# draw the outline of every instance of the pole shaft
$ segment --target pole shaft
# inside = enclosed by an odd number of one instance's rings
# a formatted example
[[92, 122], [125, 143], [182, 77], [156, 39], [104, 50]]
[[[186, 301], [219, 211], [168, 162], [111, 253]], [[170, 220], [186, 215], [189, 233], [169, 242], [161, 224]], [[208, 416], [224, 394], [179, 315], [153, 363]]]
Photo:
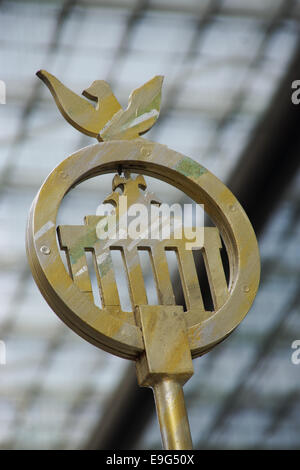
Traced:
[[165, 378], [154, 384], [153, 389], [155, 399], [156, 407], [161, 433], [164, 449], [169, 450], [187, 450], [192, 449], [192, 442], [190, 429], [182, 386], [178, 381], [170, 378]]

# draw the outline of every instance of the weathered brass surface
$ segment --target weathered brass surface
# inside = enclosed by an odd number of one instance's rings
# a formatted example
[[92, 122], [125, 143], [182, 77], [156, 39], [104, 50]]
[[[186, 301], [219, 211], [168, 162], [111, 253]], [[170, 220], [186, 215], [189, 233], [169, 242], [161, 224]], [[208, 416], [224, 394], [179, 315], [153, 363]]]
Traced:
[[[148, 141], [137, 136], [153, 125], [159, 112], [161, 78], [157, 77], [133, 93], [127, 111], [122, 111], [107, 84], [101, 81], [95, 82], [84, 94], [90, 98], [97, 97], [98, 103], [96, 110], [85, 100], [64, 87], [56, 78], [41, 70], [38, 75], [47, 83], [63, 115], [79, 130], [104, 141], [78, 151], [59, 164], [46, 179], [33, 202], [29, 215], [27, 233], [27, 254], [34, 278], [43, 295], [56, 314], [78, 334], [96, 346], [124, 358], [135, 360], [139, 385], [153, 387], [164, 447], [170, 449], [189, 449], [192, 445], [188, 421], [183, 396], [182, 386], [193, 374], [192, 359], [207, 352], [232, 332], [246, 315], [255, 297], [259, 281], [260, 268], [258, 247], [253, 229], [244, 211], [232, 193], [209, 171], [191, 159], [160, 144]], [[217, 227], [204, 227], [204, 241], [194, 249], [202, 250], [214, 307], [212, 312], [205, 310], [192, 252], [186, 249], [186, 238], [176, 239], [172, 235], [168, 241], [146, 238], [134, 239], [130, 237], [114, 239], [110, 236], [105, 240], [99, 239], [97, 229], [100, 223], [108, 226], [108, 216], [87, 215], [82, 226], [56, 226], [57, 213], [62, 199], [69, 190], [89, 178], [106, 173], [119, 172], [120, 168], [123, 173], [114, 175], [112, 186], [113, 192], [104, 201], [112, 203], [120, 220], [127, 215], [127, 208], [137, 202], [149, 208], [153, 204], [159, 204], [154, 195], [147, 190], [143, 174], [158, 178], [180, 189], [197, 203], [204, 204], [205, 209]], [[126, 312], [122, 310], [114, 273], [111, 255], [112, 249], [121, 251], [127, 275], [132, 311]], [[187, 311], [176, 305], [166, 258], [166, 250], [176, 250]], [[159, 305], [149, 305], [139, 259], [139, 249], [149, 252], [155, 280]], [[86, 251], [92, 251], [102, 303], [101, 309], [95, 305], [87, 266]], [[230, 278], [227, 285], [220, 253], [222, 236], [229, 260]], [[60, 250], [65, 250], [69, 268], [67, 272], [60, 256]], [[127, 197], [128, 206], [123, 208], [118, 190]], [[139, 174], [135, 179], [130, 176], [130, 172]]]
[[139, 88], [133, 91], [129, 98], [128, 108], [124, 111], [113, 93], [108, 83], [103, 80], [94, 81], [91, 86], [82, 93], [85, 97], [92, 101], [96, 102], [96, 108], [87, 100], [79, 96], [64, 85], [54, 76], [45, 70], [39, 70], [36, 75], [48, 86], [60, 111], [66, 120], [78, 130], [90, 136], [95, 137], [99, 140], [133, 139], [146, 132], [154, 125], [159, 115], [161, 98], [162, 76], [156, 76]]
[[145, 349], [136, 362], [137, 377], [139, 385], [153, 388], [157, 412], [161, 430], [163, 443], [166, 449], [192, 449], [192, 443], [182, 387], [187, 380], [193, 375], [192, 359], [188, 340], [187, 327], [182, 307], [166, 305], [159, 308], [157, 306], [143, 305], [135, 308], [137, 326], [141, 326]]
[[157, 413], [160, 426], [163, 445], [165, 449], [180, 450], [185, 450], [192, 449], [192, 441], [183, 392], [181, 384], [177, 381], [171, 378], [164, 378], [158, 382], [155, 382], [153, 388], [154, 395]]
[[187, 332], [187, 327], [182, 306], [161, 306], [160, 308], [152, 305], [143, 305], [136, 307], [135, 311], [137, 324], [141, 329], [144, 341], [145, 351], [141, 354], [136, 362], [138, 381], [141, 386], [150, 386], [164, 378], [175, 379], [183, 385], [193, 374], [193, 368]]

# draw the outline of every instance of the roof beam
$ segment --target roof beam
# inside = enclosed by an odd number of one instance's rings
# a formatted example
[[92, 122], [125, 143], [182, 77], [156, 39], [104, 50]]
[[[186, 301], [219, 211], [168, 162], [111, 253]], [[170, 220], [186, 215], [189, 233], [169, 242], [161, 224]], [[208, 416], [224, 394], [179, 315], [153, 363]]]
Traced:
[[[254, 131], [250, 140], [229, 179], [226, 183], [234, 193], [245, 209], [258, 235], [262, 232], [270, 217], [295, 174], [300, 161], [299, 156], [300, 148], [299, 115], [300, 109], [291, 102], [291, 87], [292, 81], [300, 77], [300, 39], [286, 74], [273, 98], [270, 106]], [[114, 395], [107, 405], [107, 410], [99, 423], [86, 447], [96, 449], [132, 449], [136, 445], [137, 439], [151, 417], [154, 408], [152, 395], [149, 390], [138, 388], [133, 368], [130, 366]], [[231, 409], [231, 404], [235, 399], [235, 393], [241, 392], [238, 384], [230, 398], [230, 403], [226, 400], [208, 433], [208, 437], [222, 423]], [[259, 361], [262, 356], [260, 350]]]

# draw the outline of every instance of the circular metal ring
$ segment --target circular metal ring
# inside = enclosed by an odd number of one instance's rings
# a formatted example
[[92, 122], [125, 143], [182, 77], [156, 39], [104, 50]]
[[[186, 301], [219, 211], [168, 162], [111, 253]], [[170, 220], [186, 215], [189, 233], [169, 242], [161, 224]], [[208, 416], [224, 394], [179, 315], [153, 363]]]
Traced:
[[229, 295], [224, 305], [203, 321], [188, 328], [189, 342], [193, 358], [203, 354], [221, 341], [235, 329], [247, 313], [255, 297], [259, 283], [260, 265], [257, 241], [252, 227], [243, 209], [235, 197], [221, 181], [201, 165], [187, 157], [162, 145], [141, 138], [129, 141], [111, 141], [88, 146], [73, 154], [58, 165], [48, 177], [40, 189], [32, 205], [28, 221], [27, 238], [27, 252], [30, 265], [37, 284], [48, 303], [61, 319], [77, 333], [88, 341], [109, 352], [128, 359], [135, 359], [144, 349], [141, 331], [136, 325], [111, 314], [108, 308], [100, 309], [82, 295], [69, 276], [61, 259], [56, 237], [56, 218], [61, 201], [68, 191], [85, 180], [100, 174], [116, 171], [121, 167], [137, 173], [142, 173], [162, 180], [180, 189], [197, 203], [204, 204], [206, 211], [219, 229], [227, 250], [230, 268]]

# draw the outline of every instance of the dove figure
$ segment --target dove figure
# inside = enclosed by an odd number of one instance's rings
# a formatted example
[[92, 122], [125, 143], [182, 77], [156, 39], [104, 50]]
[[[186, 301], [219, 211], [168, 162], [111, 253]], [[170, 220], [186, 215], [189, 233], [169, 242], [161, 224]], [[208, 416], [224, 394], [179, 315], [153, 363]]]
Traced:
[[[132, 92], [129, 98], [127, 109], [123, 110], [120, 104], [114, 95], [108, 83], [103, 80], [97, 80], [93, 82], [91, 86], [82, 92], [84, 98], [78, 95], [68, 88], [53, 75], [45, 70], [39, 70], [36, 75], [46, 84], [53, 96], [56, 104], [61, 113], [68, 122], [78, 130], [101, 141], [121, 139], [133, 139], [146, 132], [154, 125], [159, 115], [161, 99], [162, 76], [156, 76]], [[96, 106], [94, 106], [89, 100], [96, 102]]]

